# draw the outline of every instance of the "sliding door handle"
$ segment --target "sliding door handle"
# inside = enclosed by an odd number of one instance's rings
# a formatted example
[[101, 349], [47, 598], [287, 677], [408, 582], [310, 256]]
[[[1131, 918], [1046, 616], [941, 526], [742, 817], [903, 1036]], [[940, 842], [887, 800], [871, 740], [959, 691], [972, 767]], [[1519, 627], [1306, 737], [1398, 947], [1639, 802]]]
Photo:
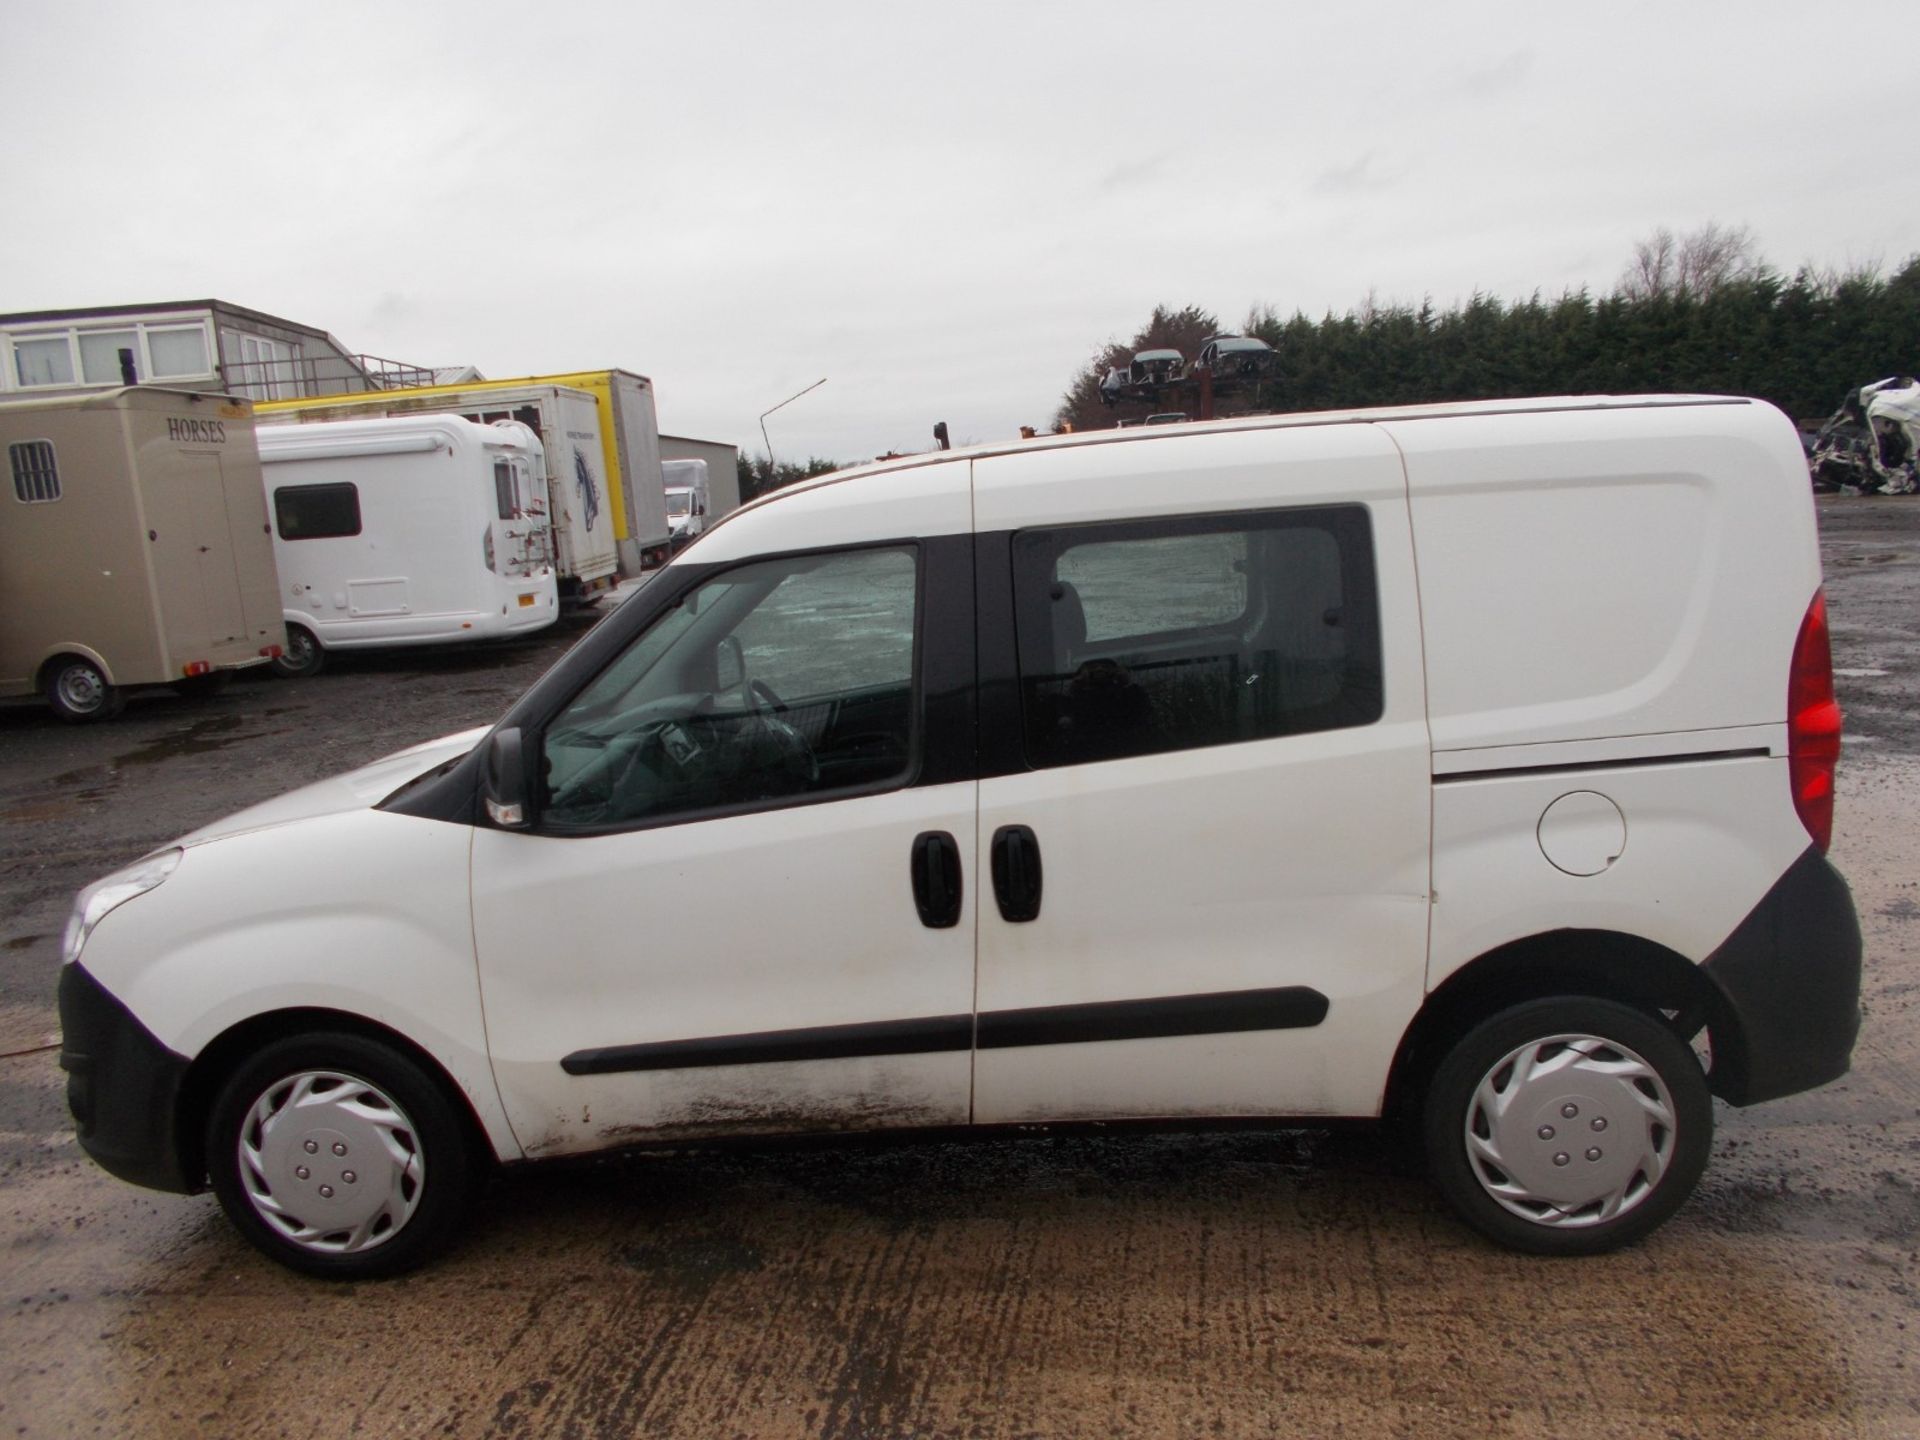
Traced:
[[920, 919], [928, 928], [951, 928], [959, 922], [963, 896], [960, 852], [955, 838], [943, 830], [921, 833], [913, 842], [910, 864], [913, 891]]
[[1015, 924], [1037, 919], [1041, 909], [1042, 873], [1040, 850], [1035, 833], [1027, 826], [1005, 826], [996, 831], [990, 848], [990, 867], [997, 904], [1004, 920]]

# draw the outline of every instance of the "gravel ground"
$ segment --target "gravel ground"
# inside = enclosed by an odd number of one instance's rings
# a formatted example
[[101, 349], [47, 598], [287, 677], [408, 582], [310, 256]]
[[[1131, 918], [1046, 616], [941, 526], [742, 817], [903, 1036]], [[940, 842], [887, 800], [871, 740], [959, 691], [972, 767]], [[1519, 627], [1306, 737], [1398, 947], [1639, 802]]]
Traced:
[[138, 699], [113, 727], [67, 730], [31, 706], [0, 708], [0, 1355], [0, 1428], [24, 1435], [1133, 1436], [1293, 1434], [1372, 1436], [1920, 1436], [1920, 1379], [1910, 1327], [1920, 1324], [1920, 1055], [1911, 1016], [1920, 967], [1920, 500], [1834, 498], [1820, 505], [1840, 690], [1849, 717], [1834, 857], [1853, 883], [1868, 943], [1866, 1020], [1852, 1076], [1821, 1091], [1743, 1112], [1717, 1105], [1716, 1157], [1693, 1203], [1646, 1244], [1593, 1262], [1547, 1263], [1490, 1250], [1370, 1136], [1281, 1131], [688, 1153], [502, 1182], [455, 1253], [427, 1272], [384, 1285], [323, 1286], [280, 1272], [233, 1236], [210, 1199], [151, 1195], [111, 1181], [72, 1144], [50, 1044], [57, 937], [73, 889], [174, 834], [270, 794], [494, 715], [581, 632], [579, 623], [503, 649], [345, 662], [299, 686], [246, 677], [216, 700]]

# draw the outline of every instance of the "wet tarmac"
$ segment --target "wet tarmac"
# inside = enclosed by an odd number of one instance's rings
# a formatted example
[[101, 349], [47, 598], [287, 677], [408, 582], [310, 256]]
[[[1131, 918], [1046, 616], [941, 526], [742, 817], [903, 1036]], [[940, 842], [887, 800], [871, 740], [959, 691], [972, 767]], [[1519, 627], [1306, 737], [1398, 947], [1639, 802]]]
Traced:
[[1868, 945], [1866, 1021], [1851, 1076], [1819, 1092], [1741, 1112], [1717, 1104], [1715, 1158], [1693, 1202], [1642, 1246], [1597, 1261], [1549, 1262], [1498, 1252], [1460, 1227], [1425, 1184], [1370, 1134], [1248, 1131], [686, 1152], [503, 1180], [453, 1253], [431, 1269], [387, 1284], [327, 1286], [280, 1271], [233, 1235], [212, 1200], [143, 1193], [106, 1177], [72, 1143], [51, 1044], [59, 930], [73, 889], [176, 833], [283, 789], [495, 715], [580, 629], [493, 651], [342, 663], [307, 683], [243, 679], [215, 700], [140, 699], [112, 726], [68, 730], [30, 707], [0, 709], [0, 1382], [0, 1435], [575, 1436], [1920, 1436], [1920, 1049], [1913, 1010], [1920, 969], [1920, 500], [1835, 498], [1820, 505], [1842, 701], [1850, 717], [1834, 856], [1853, 884]]

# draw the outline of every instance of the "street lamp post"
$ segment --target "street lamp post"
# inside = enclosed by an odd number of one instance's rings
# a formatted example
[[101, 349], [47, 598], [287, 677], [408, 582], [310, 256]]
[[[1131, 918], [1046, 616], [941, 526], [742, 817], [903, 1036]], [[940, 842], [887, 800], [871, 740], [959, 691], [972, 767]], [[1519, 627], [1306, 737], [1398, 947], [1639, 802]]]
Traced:
[[768, 416], [822, 385], [826, 383], [827, 376], [822, 378], [772, 407], [767, 411], [760, 414], [759, 421], [768, 458], [767, 477], [770, 483], [774, 474], [774, 460], [770, 442], [765, 425], [765, 420]]

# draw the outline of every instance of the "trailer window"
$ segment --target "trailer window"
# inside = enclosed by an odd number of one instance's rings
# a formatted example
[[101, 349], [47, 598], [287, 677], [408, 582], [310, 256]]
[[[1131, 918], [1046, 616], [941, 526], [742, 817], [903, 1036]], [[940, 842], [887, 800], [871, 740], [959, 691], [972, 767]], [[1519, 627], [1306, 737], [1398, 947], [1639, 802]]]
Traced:
[[10, 444], [9, 456], [16, 498], [21, 502], [34, 503], [57, 501], [61, 494], [53, 447], [49, 441], [29, 441]]
[[354, 536], [361, 533], [361, 515], [356, 486], [349, 482], [284, 487], [274, 490], [274, 501], [277, 527], [280, 538], [291, 541]]

